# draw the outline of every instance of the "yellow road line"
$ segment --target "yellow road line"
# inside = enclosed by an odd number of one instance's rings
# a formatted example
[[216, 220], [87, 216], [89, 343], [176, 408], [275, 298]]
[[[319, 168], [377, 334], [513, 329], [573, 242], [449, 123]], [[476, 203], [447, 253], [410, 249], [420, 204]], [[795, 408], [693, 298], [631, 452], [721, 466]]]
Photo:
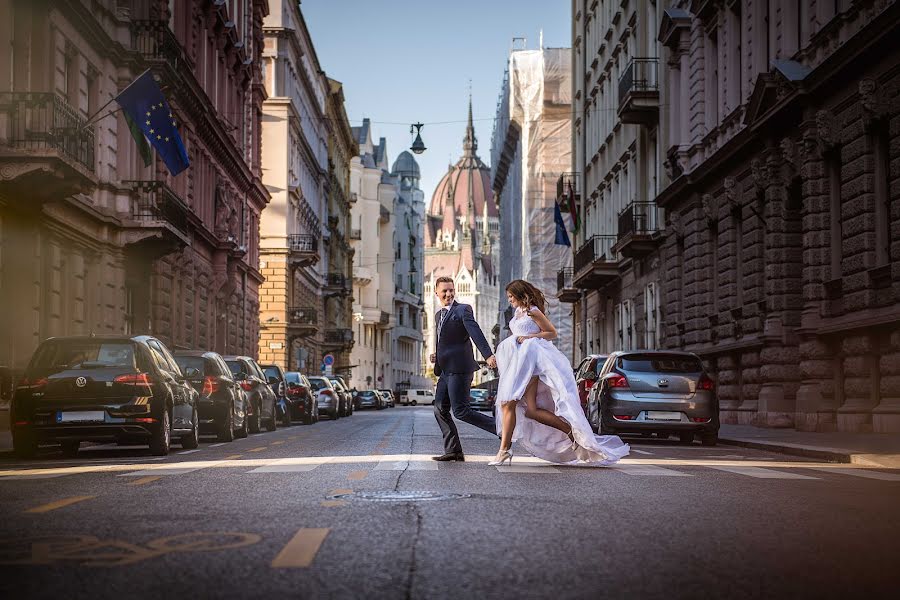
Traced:
[[353, 480], [359, 480], [363, 479], [367, 476], [368, 472], [366, 471], [351, 471], [348, 476], [348, 479]]
[[256, 448], [249, 450], [249, 452], [259, 452], [263, 451], [267, 449], [266, 447], [260, 447]]
[[150, 476], [146, 477], [142, 477], [127, 484], [134, 486], [146, 484], [161, 479], [161, 476]]
[[346, 494], [352, 493], [353, 489], [338, 488], [340, 489], [335, 489], [331, 491], [331, 495]]
[[44, 513], [73, 504], [83, 501], [95, 498], [95, 496], [76, 496], [56, 501], [29, 509], [24, 512], [28, 513]]
[[321, 502], [321, 506], [326, 507], [336, 507], [343, 506], [347, 504], [347, 502], [343, 500], [327, 500]]
[[279, 441], [275, 441], [271, 443], [274, 445], [277, 445], [284, 444], [284, 441], [280, 440]]
[[236, 455], [232, 455], [225, 457], [225, 460], [233, 460], [242, 457], [242, 454], [234, 454]]
[[279, 553], [271, 563], [272, 568], [285, 568], [310, 567], [319, 549], [329, 532], [330, 528], [303, 528], [298, 531]]

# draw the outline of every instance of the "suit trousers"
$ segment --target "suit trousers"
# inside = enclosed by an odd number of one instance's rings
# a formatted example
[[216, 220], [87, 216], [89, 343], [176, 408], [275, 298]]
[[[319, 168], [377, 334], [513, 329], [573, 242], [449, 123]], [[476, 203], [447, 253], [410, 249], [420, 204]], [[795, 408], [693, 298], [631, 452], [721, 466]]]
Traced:
[[473, 377], [473, 373], [442, 373], [438, 381], [435, 394], [434, 409], [435, 416], [443, 435], [445, 453], [463, 453], [457, 429], [452, 417], [482, 429], [496, 435], [496, 429], [494, 419], [471, 408], [469, 394]]

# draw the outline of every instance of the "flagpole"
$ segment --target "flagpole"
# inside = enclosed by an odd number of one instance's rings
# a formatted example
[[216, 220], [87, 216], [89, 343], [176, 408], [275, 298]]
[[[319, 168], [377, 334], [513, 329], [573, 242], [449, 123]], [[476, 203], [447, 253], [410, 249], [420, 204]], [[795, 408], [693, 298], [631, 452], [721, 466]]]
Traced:
[[[80, 128], [83, 129], [90, 125], [95, 119], [99, 113], [100, 113], [120, 96], [135, 83], [148, 72], [152, 69], [148, 68], [137, 77], [127, 86], [123, 89], [115, 96], [109, 100], [90, 116], [88, 118], [85, 124]], [[110, 114], [115, 114], [119, 110], [108, 113]]]

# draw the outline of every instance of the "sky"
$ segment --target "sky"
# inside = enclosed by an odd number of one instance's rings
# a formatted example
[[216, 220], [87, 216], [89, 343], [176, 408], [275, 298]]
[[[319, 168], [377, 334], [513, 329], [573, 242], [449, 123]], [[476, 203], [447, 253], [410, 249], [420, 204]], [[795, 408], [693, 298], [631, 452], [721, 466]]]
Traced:
[[347, 113], [352, 125], [359, 125], [364, 117], [371, 118], [373, 142], [385, 136], [390, 163], [411, 144], [410, 123], [426, 123], [421, 132], [427, 151], [416, 157], [422, 172], [421, 186], [428, 200], [449, 165], [460, 157], [467, 116], [470, 81], [479, 157], [489, 165], [491, 135], [500, 87], [514, 37], [525, 37], [527, 49], [538, 49], [541, 29], [545, 47], [571, 47], [571, 1], [565, 0], [302, 0], [301, 7], [321, 66], [328, 76], [343, 83]]

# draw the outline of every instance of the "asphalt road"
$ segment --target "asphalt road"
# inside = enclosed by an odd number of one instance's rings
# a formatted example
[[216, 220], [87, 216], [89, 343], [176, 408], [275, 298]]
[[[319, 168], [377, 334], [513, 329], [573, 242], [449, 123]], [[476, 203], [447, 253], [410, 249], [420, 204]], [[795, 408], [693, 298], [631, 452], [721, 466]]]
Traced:
[[29, 462], [0, 456], [0, 598], [156, 598], [173, 596], [215, 598], [822, 598], [894, 598], [899, 587], [900, 472], [819, 462], [727, 446], [709, 448], [635, 438], [632, 455], [615, 468], [580, 468], [550, 465], [517, 454], [511, 469], [486, 466], [498, 443], [482, 431], [460, 424], [467, 462], [437, 464], [429, 458], [440, 451], [440, 435], [430, 407], [400, 407], [307, 426], [297, 425], [224, 445], [204, 441], [198, 450], [157, 459], [141, 448], [95, 446], [70, 459], [51, 453]]

